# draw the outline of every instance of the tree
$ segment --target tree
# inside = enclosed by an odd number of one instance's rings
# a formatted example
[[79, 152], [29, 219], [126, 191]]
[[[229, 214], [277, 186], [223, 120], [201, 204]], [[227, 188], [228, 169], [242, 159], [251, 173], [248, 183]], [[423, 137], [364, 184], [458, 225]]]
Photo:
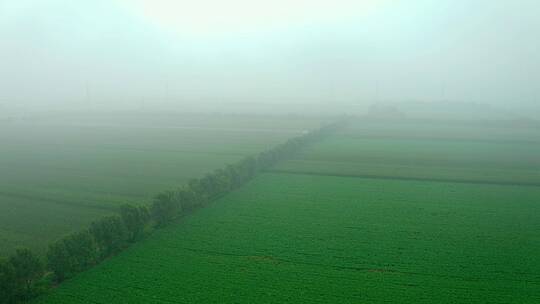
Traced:
[[125, 204], [120, 207], [120, 216], [125, 227], [126, 227], [128, 234], [128, 241], [134, 241], [141, 236], [148, 221], [149, 216], [147, 208], [142, 206], [141, 207], [137, 207], [127, 204]]
[[[236, 163], [217, 170], [199, 179], [193, 179], [189, 181], [188, 185], [174, 191], [162, 192], [155, 197], [149, 208], [132, 206], [126, 204], [121, 206], [119, 216], [110, 216], [92, 223], [89, 229], [68, 236], [50, 245], [46, 255], [47, 266], [55, 275], [57, 281], [61, 281], [87, 269], [99, 261], [123, 249], [128, 241], [134, 241], [142, 235], [148, 222], [152, 219], [159, 226], [163, 225], [179, 216], [185, 210], [190, 210], [203, 205], [212, 200], [238, 187], [252, 179], [257, 173], [268, 168], [284, 158], [289, 157], [307, 144], [314, 142], [337, 130], [343, 124], [337, 123], [319, 129], [290, 140], [269, 150], [262, 152], [255, 156], [248, 157]], [[17, 250], [12, 257], [7, 260], [0, 259], [0, 303], [16, 303], [29, 299], [37, 293], [38, 282], [42, 283], [44, 268], [40, 260], [27, 249]]]
[[15, 270], [12, 264], [7, 261], [2, 259], [0, 262], [0, 299], [2, 299], [7, 303], [14, 303], [16, 299], [15, 296], [16, 296], [15, 292], [17, 288], [16, 283]]
[[203, 185], [199, 179], [191, 179], [188, 183], [189, 190], [192, 192], [195, 205], [199, 205], [197, 206], [203, 205], [207, 203], [209, 198], [207, 193]]
[[227, 165], [225, 169], [227, 175], [229, 176], [231, 190], [232, 189], [239, 187], [242, 183], [239, 170], [237, 165]]
[[232, 189], [233, 187], [232, 183], [232, 179], [229, 173], [231, 173], [225, 169], [218, 169], [214, 171], [213, 175], [214, 175], [216, 180], [215, 180], [217, 192], [217, 195], [222, 195], [226, 193]]
[[73, 259], [75, 265], [74, 269], [77, 273], [87, 269], [96, 263], [98, 255], [98, 252], [95, 240], [92, 236], [88, 231], [89, 230], [85, 230], [80, 232], [74, 233], [67, 237], [65, 241], [66, 248], [70, 254]]
[[13, 267], [14, 275], [14, 282], [16, 286], [16, 292], [21, 299], [28, 299], [34, 294], [34, 285], [43, 275], [44, 271], [44, 267], [40, 259], [28, 249], [17, 249], [14, 255], [10, 257], [8, 262]]
[[257, 159], [259, 164], [261, 164], [261, 166], [265, 168], [269, 166], [273, 163], [273, 158], [272, 154], [268, 151], [264, 151], [259, 154]]
[[241, 182], [243, 183], [253, 178], [256, 173], [258, 169], [258, 167], [257, 160], [253, 157], [247, 157], [239, 163], [238, 164], [239, 171], [241, 178]]
[[80, 232], [72, 234], [50, 245], [46, 254], [47, 266], [55, 275], [57, 281], [60, 282], [74, 275], [87, 269], [98, 261], [100, 254], [97, 243], [93, 236], [88, 230], [85, 230]]
[[203, 190], [207, 198], [211, 199], [215, 197], [217, 192], [215, 176], [211, 174], [206, 174], [200, 181]]
[[118, 252], [124, 247], [126, 242], [129, 238], [129, 234], [127, 229], [122, 220], [119, 216], [109, 216], [93, 222], [92, 222], [89, 229], [89, 232], [95, 242], [97, 250], [98, 256], [102, 259]]
[[69, 253], [65, 245], [64, 240], [61, 240], [51, 244], [48, 249], [46, 254], [47, 266], [55, 275], [57, 281], [60, 282], [71, 276], [71, 271], [69, 261]]
[[182, 210], [193, 210], [198, 204], [197, 198], [195, 192], [189, 187], [184, 187], [177, 191], [178, 200], [182, 202]]
[[150, 210], [151, 216], [154, 220], [157, 226], [162, 226], [166, 223], [177, 217], [181, 213], [182, 209], [182, 205], [176, 192], [172, 191], [166, 191], [159, 194], [155, 197]]

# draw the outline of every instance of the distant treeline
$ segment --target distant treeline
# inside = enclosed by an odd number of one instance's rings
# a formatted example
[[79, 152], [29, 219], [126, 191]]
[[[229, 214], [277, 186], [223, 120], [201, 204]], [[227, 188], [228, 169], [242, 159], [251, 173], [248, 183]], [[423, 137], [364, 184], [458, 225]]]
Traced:
[[33, 298], [55, 285], [85, 270], [118, 253], [141, 238], [153, 229], [162, 227], [193, 210], [202, 207], [251, 180], [257, 173], [292, 155], [305, 145], [319, 140], [333, 132], [343, 124], [342, 122], [328, 125], [287, 141], [273, 148], [214, 171], [199, 179], [193, 179], [186, 185], [174, 190], [159, 193], [148, 206], [137, 206], [125, 205], [121, 206], [119, 214], [105, 217], [94, 222], [87, 229], [69, 235], [50, 245], [44, 258], [38, 256], [28, 249], [18, 249], [12, 256], [0, 261], [0, 303], [20, 303]]

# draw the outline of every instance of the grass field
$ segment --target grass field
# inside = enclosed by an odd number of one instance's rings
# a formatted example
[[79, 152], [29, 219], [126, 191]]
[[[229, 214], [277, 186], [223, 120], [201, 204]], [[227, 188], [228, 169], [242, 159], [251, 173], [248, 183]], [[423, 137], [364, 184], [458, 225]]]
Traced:
[[434, 126], [415, 124], [394, 125], [378, 124], [356, 124], [292, 159], [277, 166], [275, 171], [350, 176], [411, 179], [504, 184], [527, 185], [540, 186], [540, 130], [534, 131], [508, 128], [494, 129], [477, 127], [466, 129], [460, 126]]
[[444, 183], [267, 173], [261, 176], [247, 186], [203, 210], [137, 244], [120, 255], [62, 285], [49, 296], [42, 299], [37, 303], [400, 303], [537, 303], [540, 299], [540, 261], [534, 257], [540, 252], [540, 206], [537, 200], [540, 195], [540, 189], [531, 187]]
[[278, 165], [274, 172], [264, 173], [246, 186], [175, 224], [157, 232], [153, 236], [91, 270], [63, 284], [49, 295], [39, 299], [38, 303], [531, 303], [540, 303], [540, 187], [537, 186], [538, 146], [535, 130], [505, 129], [477, 129], [465, 133], [461, 127], [435, 125], [429, 133], [420, 125], [383, 125], [355, 123], [338, 134], [305, 150], [292, 160]]
[[133, 115], [54, 117], [39, 117], [28, 120], [2, 124], [0, 131], [0, 225], [0, 256], [10, 253], [14, 248], [24, 246], [42, 252], [50, 242], [74, 230], [80, 229], [93, 220], [117, 210], [118, 205], [127, 202], [137, 204], [146, 202], [158, 192], [179, 186], [191, 178], [199, 177], [206, 173], [238, 160], [247, 155], [254, 154], [300, 134], [305, 130], [318, 127], [322, 120], [291, 117], [266, 117], [199, 115], [138, 115]]

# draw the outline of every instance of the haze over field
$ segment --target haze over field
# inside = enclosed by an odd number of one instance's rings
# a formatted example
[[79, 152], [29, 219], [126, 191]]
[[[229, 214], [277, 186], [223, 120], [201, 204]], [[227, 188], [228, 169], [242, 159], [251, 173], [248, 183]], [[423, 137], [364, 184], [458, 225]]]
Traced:
[[317, 105], [317, 110], [359, 112], [375, 101], [439, 101], [489, 104], [532, 116], [539, 112], [540, 54], [540, 3], [535, 0], [387, 1], [383, 0], [291, 1], [193, 1], [147, 0], [132, 1], [2, 0], [0, 6], [0, 109], [6, 111], [51, 109], [55, 110], [164, 109], [230, 111], [252, 109], [275, 110], [274, 104], [279, 104], [282, 111], [306, 110], [305, 103]]
[[196, 0], [0, 0], [0, 304], [249, 303], [324, 303], [477, 304], [540, 303], [540, 35], [540, 0]]

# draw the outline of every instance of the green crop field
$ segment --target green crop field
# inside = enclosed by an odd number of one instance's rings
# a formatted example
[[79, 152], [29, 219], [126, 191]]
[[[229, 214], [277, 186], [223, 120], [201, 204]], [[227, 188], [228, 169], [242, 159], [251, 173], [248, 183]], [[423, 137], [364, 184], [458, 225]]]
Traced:
[[305, 151], [295, 158], [278, 165], [274, 171], [346, 176], [413, 179], [524, 185], [540, 186], [540, 130], [527, 130], [507, 128], [498, 129], [477, 127], [469, 128], [467, 133], [462, 126], [392, 124], [367, 124], [362, 125], [357, 123], [335, 136], [327, 139], [322, 143]]
[[93, 220], [117, 210], [119, 204], [128, 202], [136, 204], [145, 203], [158, 192], [179, 186], [191, 178], [199, 177], [208, 172], [275, 145], [320, 125], [321, 119], [303, 119], [295, 117], [226, 116], [212, 115], [102, 115], [42, 117], [2, 123], [0, 132], [0, 256], [10, 253], [17, 247], [27, 247], [42, 252], [50, 242], [72, 231], [80, 229]]
[[539, 170], [540, 145], [536, 130], [476, 127], [467, 132], [460, 126], [434, 125], [428, 131], [425, 124], [382, 124], [357, 122], [336, 134], [303, 150], [292, 159], [281, 163], [246, 186], [175, 224], [157, 232], [153, 236], [91, 270], [65, 283], [36, 302], [43, 303], [465, 303], [540, 303], [540, 203]]
[[540, 188], [532, 187], [394, 180], [268, 173], [260, 176], [245, 187], [175, 224], [157, 232], [151, 237], [113, 258], [65, 283], [36, 303], [538, 303], [540, 299], [540, 260], [536, 258], [540, 252]]

